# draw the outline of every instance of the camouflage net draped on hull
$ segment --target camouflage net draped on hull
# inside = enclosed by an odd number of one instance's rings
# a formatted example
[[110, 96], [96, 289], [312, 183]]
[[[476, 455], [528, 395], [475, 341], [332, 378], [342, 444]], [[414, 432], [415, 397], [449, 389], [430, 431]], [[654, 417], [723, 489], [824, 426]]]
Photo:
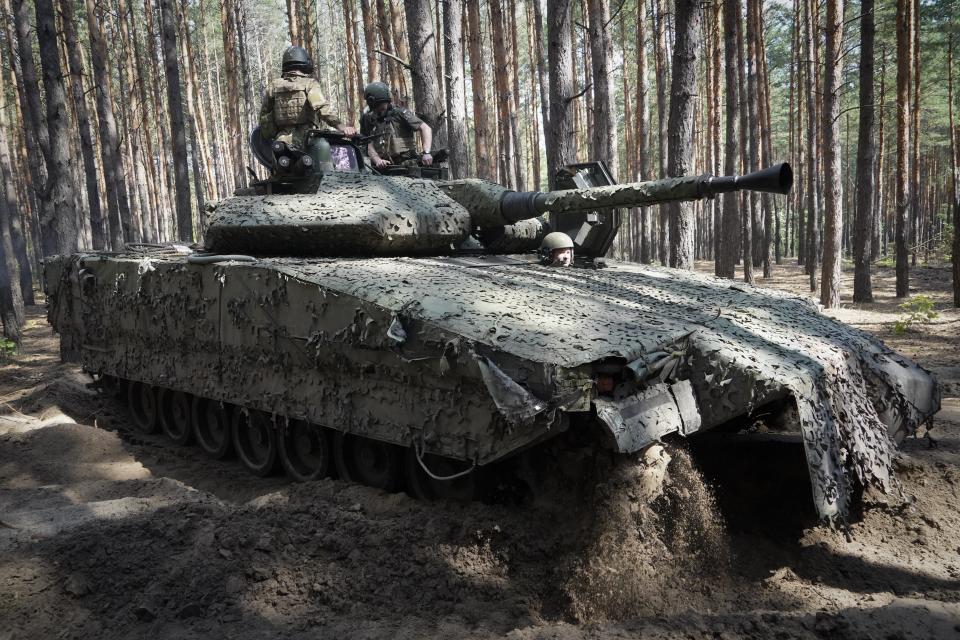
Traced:
[[[567, 368], [617, 355], [630, 362], [663, 350], [679, 356], [673, 377], [692, 381], [706, 428], [788, 395], [795, 398], [817, 511], [823, 519], [844, 519], [849, 512], [851, 494], [856, 485], [895, 492], [892, 466], [896, 448], [889, 434], [908, 435], [939, 407], [936, 386], [930, 375], [868, 334], [823, 315], [805, 298], [677, 271], [621, 263], [605, 270], [553, 269], [530, 264], [468, 268], [443, 259], [349, 260], [322, 263], [276, 264], [282, 271], [393, 309], [467, 338], [530, 360]], [[383, 278], [388, 271], [404, 277]]]

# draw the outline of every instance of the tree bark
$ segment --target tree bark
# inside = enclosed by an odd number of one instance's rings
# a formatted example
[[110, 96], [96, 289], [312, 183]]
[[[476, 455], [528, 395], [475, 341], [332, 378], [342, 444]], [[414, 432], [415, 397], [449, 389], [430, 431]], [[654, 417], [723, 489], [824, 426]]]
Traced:
[[48, 181], [45, 196], [51, 206], [52, 217], [41, 218], [41, 239], [45, 255], [76, 252], [78, 244], [78, 231], [75, 207], [75, 196], [70, 173], [69, 145], [65, 142], [70, 139], [65, 90], [60, 62], [54, 9], [51, 0], [35, 0], [40, 59], [46, 102], [46, 120], [50, 152], [46, 158]]
[[510, 73], [507, 44], [505, 39], [502, 8], [500, 0], [489, 0], [494, 67], [494, 80], [496, 96], [498, 132], [497, 139], [499, 173], [503, 184], [512, 189], [517, 189], [517, 177], [513, 160], [515, 151], [514, 147], [511, 116]]
[[462, 30], [463, 8], [463, 0], [446, 0], [443, 4], [444, 56], [446, 71], [446, 103], [448, 139], [447, 143], [452, 177], [460, 178], [468, 176], [467, 135], [465, 118], [463, 34]]
[[854, 302], [873, 302], [870, 267], [872, 252], [872, 228], [874, 185], [874, 171], [875, 152], [873, 133], [875, 116], [873, 80], [874, 76], [875, 0], [861, 0], [861, 49], [859, 75], [859, 96], [860, 114], [858, 135], [855, 228], [853, 236], [854, 262], [855, 269], [853, 298]]
[[[124, 226], [124, 216], [121, 212], [121, 201], [126, 205], [126, 196], [122, 173], [120, 171], [119, 142], [112, 96], [112, 84], [107, 65], [107, 47], [103, 29], [102, 9], [96, 7], [93, 0], [86, 0], [87, 23], [90, 37], [91, 58], [94, 75], [94, 89], [96, 98], [101, 160], [104, 177], [108, 214], [108, 229], [112, 247], [116, 250], [121, 248], [125, 239]], [[129, 216], [129, 207], [124, 207]]]
[[364, 38], [366, 51], [367, 67], [367, 83], [372, 82], [380, 79], [381, 75], [379, 64], [379, 60], [375, 51], [378, 47], [377, 42], [377, 33], [375, 19], [370, 4], [371, 0], [361, 0], [361, 13], [363, 24]]
[[[653, 180], [653, 170], [651, 150], [651, 130], [648, 70], [646, 50], [647, 42], [647, 29], [645, 11], [645, 4], [642, 0], [637, 3], [636, 26], [637, 77], [636, 86], [636, 143], [638, 158], [639, 180]], [[640, 259], [642, 263], [648, 264], [653, 261], [652, 248], [651, 211], [649, 207], [641, 207], [640, 212]]]
[[238, 72], [237, 63], [239, 55], [236, 35], [237, 27], [234, 17], [233, 0], [221, 0], [221, 27], [223, 38], [224, 60], [224, 71], [227, 82], [227, 95], [231, 97], [227, 102], [226, 133], [231, 167], [233, 172], [233, 185], [228, 185], [228, 192], [233, 188], [245, 185], [246, 178], [243, 165], [242, 144], [245, 137], [241, 131], [239, 89], [237, 81]]
[[[667, 171], [668, 120], [667, 115], [667, 88], [668, 84], [667, 51], [666, 0], [650, 0], [654, 29], [654, 46], [655, 74], [657, 86], [658, 153], [659, 165], [659, 177], [666, 177]], [[659, 215], [657, 251], [661, 265], [669, 264], [669, 207], [661, 206], [658, 210]]]
[[417, 115], [433, 129], [433, 149], [443, 148], [447, 147], [446, 115], [443, 99], [436, 73], [438, 62], [436, 58], [434, 23], [431, 16], [429, 0], [404, 0], [409, 40], [412, 86]]
[[550, 103], [550, 139], [552, 143], [547, 150], [549, 188], [556, 188], [556, 172], [565, 165], [575, 161], [576, 155], [575, 131], [573, 125], [573, 108], [572, 41], [570, 33], [572, 0], [548, 0], [547, 9]]
[[[20, 343], [20, 331], [24, 323], [24, 292], [22, 272], [30, 273], [30, 265], [28, 260], [20, 259], [14, 240], [14, 230], [18, 228], [20, 214], [17, 203], [9, 142], [7, 136], [6, 96], [4, 83], [0, 83], [0, 122], [0, 183], [2, 183], [2, 200], [0, 200], [0, 318], [3, 324], [4, 336], [16, 343]], [[28, 279], [26, 285], [32, 303], [32, 283]]]
[[910, 136], [911, 50], [911, 10], [912, 0], [898, 0], [896, 23], [897, 48], [897, 141], [896, 196], [896, 297], [907, 297], [909, 293], [909, 261], [907, 241], [909, 218], [911, 184], [909, 180], [910, 174], [910, 159], [909, 154]]
[[618, 157], [617, 129], [612, 101], [613, 92], [611, 63], [613, 56], [611, 39], [609, 30], [610, 14], [610, 0], [589, 0], [589, 23], [590, 45], [593, 80], [593, 96], [594, 118], [592, 133], [592, 154], [594, 159], [604, 161], [615, 178], [619, 174]]
[[[675, 0], [676, 38], [673, 52], [671, 93], [669, 122], [668, 177], [681, 177], [693, 172], [693, 145], [694, 111], [697, 88], [696, 76], [698, 53], [702, 46], [702, 0]], [[675, 202], [670, 204], [670, 267], [692, 269], [694, 258], [694, 212], [692, 202]]]
[[824, 246], [820, 301], [825, 308], [834, 308], [840, 305], [840, 291], [842, 236], [841, 148], [839, 118], [839, 95], [841, 80], [841, 63], [843, 28], [843, 11], [842, 0], [826, 0], [825, 49], [824, 100], [823, 113], [825, 206], [824, 211]]
[[478, 2], [467, 2], [468, 42], [470, 60], [474, 129], [474, 140], [477, 174], [480, 178], [496, 181], [496, 163], [491, 155], [489, 134], [490, 130], [489, 117], [487, 110], [488, 100], [486, 88], [483, 59], [482, 38]]
[[[739, 173], [738, 151], [739, 145], [738, 123], [739, 113], [737, 58], [737, 29], [736, 24], [739, 19], [739, 0], [723, 0], [726, 109], [725, 115], [724, 173], [731, 176]], [[740, 226], [739, 197], [735, 191], [723, 195], [723, 208], [721, 230], [721, 246], [718, 256], [718, 277], [735, 278], [735, 266], [740, 248]]]
[[818, 61], [815, 22], [816, 1], [808, 0], [805, 4], [805, 38], [807, 46], [806, 77], [805, 89], [806, 93], [808, 119], [807, 125], [808, 173], [807, 177], [808, 207], [807, 217], [806, 244], [807, 253], [805, 265], [808, 273], [811, 291], [816, 291], [817, 278], [819, 234], [819, 193], [817, 180], [820, 170], [818, 146], [818, 116], [816, 96], [816, 82]]
[[190, 201], [190, 193], [185, 126], [181, 89], [175, 16], [171, 0], [159, 0], [162, 28], [162, 39], [165, 74], [166, 78], [168, 109], [172, 134], [171, 143], [175, 177], [175, 202], [178, 240], [188, 242], [193, 242], [193, 219]]
[[84, 68], [74, 22], [74, 0], [58, 0], [63, 19], [64, 31], [71, 83], [71, 91], [79, 132], [80, 144], [84, 170], [86, 192], [90, 219], [92, 247], [98, 251], [106, 247], [100, 200], [99, 183], [89, 118], [83, 85]]

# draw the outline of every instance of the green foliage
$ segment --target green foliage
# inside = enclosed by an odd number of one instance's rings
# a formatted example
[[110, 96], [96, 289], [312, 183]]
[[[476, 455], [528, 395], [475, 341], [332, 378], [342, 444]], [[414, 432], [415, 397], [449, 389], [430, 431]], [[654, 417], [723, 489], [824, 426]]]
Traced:
[[18, 346], [17, 343], [10, 339], [0, 336], [0, 360], [6, 360], [16, 354]]
[[893, 329], [894, 333], [899, 335], [904, 333], [914, 324], [926, 324], [940, 315], [934, 309], [934, 301], [929, 296], [921, 294], [899, 305], [899, 308], [906, 314], [894, 322]]

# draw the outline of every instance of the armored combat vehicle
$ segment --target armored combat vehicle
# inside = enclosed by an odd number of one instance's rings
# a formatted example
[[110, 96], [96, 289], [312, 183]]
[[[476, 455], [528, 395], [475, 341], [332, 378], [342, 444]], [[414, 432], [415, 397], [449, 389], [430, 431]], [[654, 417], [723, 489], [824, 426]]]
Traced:
[[[428, 498], [472, 498], [483, 470], [545, 447], [631, 455], [664, 438], [696, 438], [708, 429], [722, 434], [757, 417], [804, 444], [816, 509], [823, 519], [845, 518], [853, 496], [862, 488], [895, 489], [891, 463], [897, 444], [940, 408], [936, 384], [928, 373], [871, 336], [822, 315], [807, 299], [678, 270], [604, 260], [627, 208], [703, 198], [743, 188], [787, 193], [793, 180], [787, 164], [743, 177], [686, 177], [616, 186], [601, 162], [565, 167], [556, 191], [520, 193], [485, 181], [379, 175], [365, 168], [359, 150], [347, 141], [335, 142], [335, 167], [320, 174], [274, 177], [210, 207], [202, 246], [132, 246], [120, 253], [87, 251], [48, 259], [45, 271], [49, 321], [61, 337], [61, 354], [125, 397], [136, 427], [148, 432], [161, 429], [176, 443], [194, 442], [214, 459], [233, 453], [254, 474], [267, 475], [281, 465], [297, 481], [335, 474], [353, 481]], [[576, 240], [574, 264], [563, 268], [543, 265], [535, 249], [547, 231], [563, 230]]]

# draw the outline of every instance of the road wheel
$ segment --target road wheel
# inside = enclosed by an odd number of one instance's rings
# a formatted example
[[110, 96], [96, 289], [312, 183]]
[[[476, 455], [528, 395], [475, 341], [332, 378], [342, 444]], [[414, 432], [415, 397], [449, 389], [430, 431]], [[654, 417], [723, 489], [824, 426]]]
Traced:
[[328, 432], [323, 427], [301, 420], [291, 420], [279, 439], [279, 456], [284, 469], [291, 478], [299, 482], [311, 481], [325, 477], [330, 473], [331, 456]]
[[198, 445], [206, 454], [215, 459], [221, 459], [228, 456], [232, 448], [230, 409], [228, 405], [221, 402], [198, 397], [194, 397], [191, 408], [192, 420], [194, 435]]
[[190, 395], [180, 391], [161, 389], [159, 395], [160, 421], [164, 432], [170, 440], [179, 445], [188, 445], [193, 437], [193, 430], [191, 410], [191, 399]]
[[158, 402], [156, 389], [151, 385], [134, 381], [128, 381], [126, 385], [126, 396], [132, 422], [137, 430], [143, 433], [155, 433], [159, 428], [158, 411]]
[[234, 449], [244, 466], [255, 475], [262, 477], [270, 475], [275, 469], [278, 457], [277, 431], [270, 417], [260, 411], [239, 409], [233, 410], [232, 423], [232, 433]]
[[343, 479], [392, 492], [399, 489], [401, 482], [402, 450], [394, 445], [359, 436], [338, 432], [335, 438], [334, 455], [336, 467], [339, 475]]

